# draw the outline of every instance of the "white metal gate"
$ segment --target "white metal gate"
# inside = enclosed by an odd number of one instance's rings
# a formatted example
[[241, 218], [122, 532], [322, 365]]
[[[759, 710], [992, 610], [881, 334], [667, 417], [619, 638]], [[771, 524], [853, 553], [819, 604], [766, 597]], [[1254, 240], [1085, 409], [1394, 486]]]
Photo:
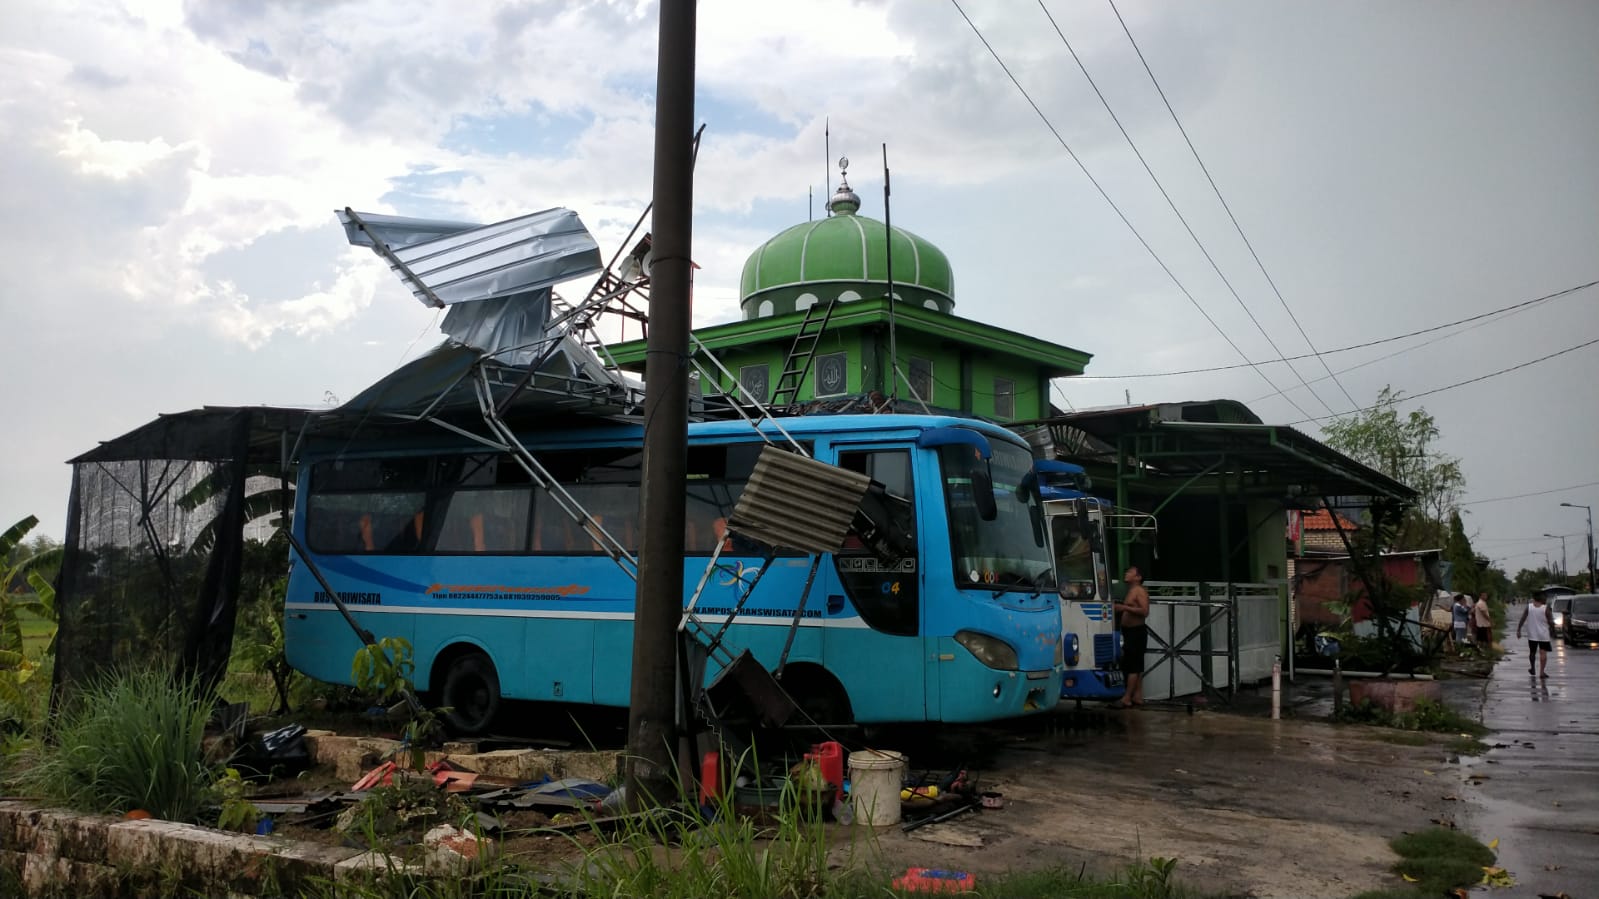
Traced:
[[1262, 583], [1215, 584], [1203, 582], [1146, 581], [1152, 603], [1148, 622], [1150, 638], [1145, 660], [1145, 699], [1168, 699], [1207, 691], [1230, 696], [1238, 685], [1254, 683], [1269, 677], [1283, 643], [1282, 617], [1286, 602], [1282, 586]]

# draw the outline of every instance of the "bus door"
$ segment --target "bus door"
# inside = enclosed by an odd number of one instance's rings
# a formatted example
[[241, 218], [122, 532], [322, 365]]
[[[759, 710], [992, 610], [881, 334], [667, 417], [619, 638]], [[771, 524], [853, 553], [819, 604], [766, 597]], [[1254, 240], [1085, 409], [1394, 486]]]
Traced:
[[864, 540], [853, 532], [833, 558], [834, 577], [829, 583], [824, 665], [843, 683], [857, 720], [921, 720], [928, 714], [922, 630], [924, 578], [918, 535], [921, 531], [912, 448], [905, 445], [841, 444], [833, 443], [837, 466], [865, 474], [876, 482], [861, 506], [873, 526]]
[[1093, 669], [1115, 657], [1114, 619], [1106, 554], [1103, 517], [1097, 505], [1080, 499], [1054, 501], [1049, 504], [1050, 539], [1060, 592], [1065, 664], [1068, 669]]

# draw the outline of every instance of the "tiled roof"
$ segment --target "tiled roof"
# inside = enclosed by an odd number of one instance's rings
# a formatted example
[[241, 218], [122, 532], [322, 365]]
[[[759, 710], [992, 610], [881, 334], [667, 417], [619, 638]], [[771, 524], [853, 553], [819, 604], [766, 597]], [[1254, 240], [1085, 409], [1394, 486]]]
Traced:
[[[1318, 511], [1304, 513], [1302, 519], [1302, 527], [1306, 530], [1322, 530], [1331, 531], [1336, 529], [1332, 519], [1332, 514], [1329, 510], [1323, 509]], [[1338, 522], [1344, 530], [1358, 530], [1360, 525], [1343, 516], [1338, 516]]]

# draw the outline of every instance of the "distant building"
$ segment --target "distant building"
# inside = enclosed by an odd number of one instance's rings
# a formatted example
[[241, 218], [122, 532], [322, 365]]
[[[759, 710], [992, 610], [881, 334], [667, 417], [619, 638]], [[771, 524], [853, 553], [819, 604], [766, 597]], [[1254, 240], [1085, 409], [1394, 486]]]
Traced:
[[1298, 553], [1302, 555], [1347, 555], [1347, 550], [1344, 540], [1345, 535], [1353, 541], [1361, 525], [1339, 514], [1335, 525], [1333, 512], [1323, 509], [1301, 513], [1299, 518]]

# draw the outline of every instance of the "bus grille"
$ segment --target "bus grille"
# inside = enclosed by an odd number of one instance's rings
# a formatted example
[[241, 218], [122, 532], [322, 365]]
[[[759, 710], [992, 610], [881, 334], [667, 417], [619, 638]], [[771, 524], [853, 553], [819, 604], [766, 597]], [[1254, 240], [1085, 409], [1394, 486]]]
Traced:
[[1094, 635], [1094, 655], [1096, 667], [1106, 667], [1116, 661], [1118, 653], [1118, 634], [1112, 633]]

